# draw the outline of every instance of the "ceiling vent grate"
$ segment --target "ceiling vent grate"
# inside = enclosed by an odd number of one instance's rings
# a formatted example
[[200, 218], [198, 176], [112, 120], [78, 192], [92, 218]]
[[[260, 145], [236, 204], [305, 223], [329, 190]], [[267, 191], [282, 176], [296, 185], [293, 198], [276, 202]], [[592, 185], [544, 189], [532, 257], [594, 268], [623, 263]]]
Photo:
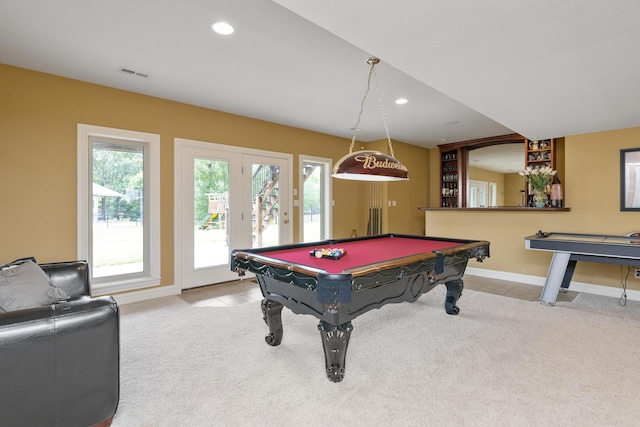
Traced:
[[151, 76], [150, 75], [145, 73], [139, 72], [136, 71], [128, 68], [123, 67], [119, 67], [118, 71], [123, 73], [140, 77], [147, 79]]

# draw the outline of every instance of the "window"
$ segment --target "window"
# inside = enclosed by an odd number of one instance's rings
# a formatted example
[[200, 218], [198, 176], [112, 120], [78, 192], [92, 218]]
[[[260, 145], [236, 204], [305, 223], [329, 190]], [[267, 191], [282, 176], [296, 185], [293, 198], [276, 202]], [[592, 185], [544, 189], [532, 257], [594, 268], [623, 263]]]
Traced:
[[78, 129], [78, 258], [89, 260], [93, 295], [98, 295], [136, 289], [158, 285], [160, 280], [159, 191], [159, 135], [79, 124]]
[[331, 238], [331, 226], [332, 222], [331, 213], [331, 159], [309, 156], [300, 156], [300, 186], [301, 190], [300, 197], [300, 240], [303, 242], [310, 242], [327, 239]]

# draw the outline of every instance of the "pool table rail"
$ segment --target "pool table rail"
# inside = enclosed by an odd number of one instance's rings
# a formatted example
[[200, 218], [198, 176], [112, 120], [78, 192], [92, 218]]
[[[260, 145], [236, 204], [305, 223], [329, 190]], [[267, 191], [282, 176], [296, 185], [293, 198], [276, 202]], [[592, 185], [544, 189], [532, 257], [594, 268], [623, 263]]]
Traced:
[[[231, 257], [232, 271], [237, 271], [242, 275], [243, 271], [249, 271], [262, 274], [264, 270], [263, 266], [273, 267], [275, 269], [279, 269], [303, 274], [311, 276], [316, 276], [322, 273], [326, 273], [326, 270], [289, 262], [259, 254], [252, 253], [240, 250], [233, 250]], [[240, 260], [246, 260], [246, 263]]]

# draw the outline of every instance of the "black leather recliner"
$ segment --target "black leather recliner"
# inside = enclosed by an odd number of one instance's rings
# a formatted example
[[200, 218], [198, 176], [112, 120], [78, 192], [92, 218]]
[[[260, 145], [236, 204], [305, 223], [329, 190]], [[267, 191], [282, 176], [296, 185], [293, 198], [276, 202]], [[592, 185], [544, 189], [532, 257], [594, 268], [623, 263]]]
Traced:
[[70, 426], [86, 427], [101, 423], [108, 425], [116, 411], [119, 399], [119, 310], [116, 302], [111, 296], [91, 298], [88, 265], [84, 260], [40, 265], [50, 279], [53, 285], [66, 291], [69, 297], [68, 301], [50, 305], [0, 313], [0, 426]]

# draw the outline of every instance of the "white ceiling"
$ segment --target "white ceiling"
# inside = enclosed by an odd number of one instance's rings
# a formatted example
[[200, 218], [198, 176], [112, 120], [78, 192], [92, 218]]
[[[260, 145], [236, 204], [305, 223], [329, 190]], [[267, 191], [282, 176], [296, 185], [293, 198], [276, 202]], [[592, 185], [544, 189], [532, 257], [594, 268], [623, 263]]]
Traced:
[[[0, 63], [12, 65], [351, 139], [370, 66], [365, 62], [372, 55], [382, 59], [376, 70], [392, 139], [424, 147], [515, 132], [534, 140], [640, 125], [640, 0], [315, 0], [0, 0]], [[359, 127], [358, 142], [383, 139], [385, 134], [375, 89], [371, 89]], [[212, 32], [210, 25], [221, 19], [233, 24], [237, 32], [225, 38]], [[147, 79], [117, 71], [121, 66], [151, 76]], [[410, 100], [406, 105], [396, 105], [393, 101], [400, 96]]]

